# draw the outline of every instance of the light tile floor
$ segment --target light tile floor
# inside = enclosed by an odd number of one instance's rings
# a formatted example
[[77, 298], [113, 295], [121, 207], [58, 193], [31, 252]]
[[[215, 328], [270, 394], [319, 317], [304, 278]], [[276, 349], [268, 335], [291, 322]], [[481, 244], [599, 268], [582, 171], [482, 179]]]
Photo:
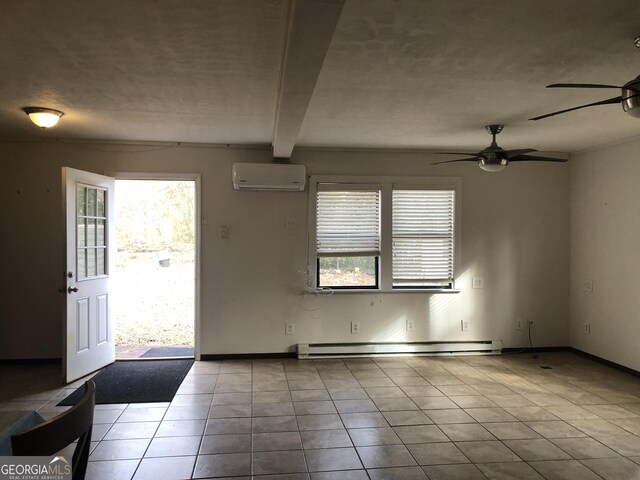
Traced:
[[[171, 403], [97, 405], [88, 480], [173, 480], [194, 478], [279, 479], [293, 480], [532, 479], [598, 479], [615, 480], [640, 478], [640, 379], [570, 353], [541, 354], [538, 359], [525, 355], [351, 359], [196, 362]], [[64, 410], [54, 405], [80, 384], [59, 387], [59, 367], [47, 366], [29, 367], [0, 367], [0, 409], [37, 409], [46, 419]]]

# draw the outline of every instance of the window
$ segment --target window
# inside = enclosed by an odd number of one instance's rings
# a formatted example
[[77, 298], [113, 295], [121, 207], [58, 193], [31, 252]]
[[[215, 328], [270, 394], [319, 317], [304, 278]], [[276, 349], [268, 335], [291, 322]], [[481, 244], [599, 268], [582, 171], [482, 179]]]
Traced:
[[411, 179], [412, 184], [408, 186], [406, 178], [375, 177], [370, 178], [312, 176], [310, 180], [310, 228], [309, 261], [312, 272], [310, 277], [311, 288], [395, 290], [453, 290], [459, 232], [456, 231], [456, 194], [460, 189], [460, 179], [447, 177]]
[[454, 208], [455, 192], [451, 190], [397, 190], [393, 189], [392, 220], [393, 288], [417, 288], [422, 287], [449, 288], [453, 285], [454, 251]]
[[373, 186], [345, 185], [334, 185], [320, 184], [318, 188], [316, 199], [317, 224], [316, 237], [317, 267], [317, 286], [335, 288], [378, 288], [378, 259], [380, 255], [380, 188]]

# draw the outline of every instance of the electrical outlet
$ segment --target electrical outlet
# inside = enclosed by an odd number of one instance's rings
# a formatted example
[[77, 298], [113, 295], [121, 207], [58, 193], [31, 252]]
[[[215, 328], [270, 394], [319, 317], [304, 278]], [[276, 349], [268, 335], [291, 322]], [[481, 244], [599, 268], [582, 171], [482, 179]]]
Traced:
[[411, 319], [407, 319], [406, 324], [406, 328], [407, 332], [410, 332], [415, 330], [415, 321]]
[[285, 226], [288, 229], [296, 229], [298, 226], [298, 217], [292, 216], [290, 217], [286, 217]]
[[484, 282], [483, 277], [473, 277], [472, 280], [472, 288], [475, 289], [480, 289], [484, 288]]
[[359, 322], [351, 322], [351, 334], [359, 334], [360, 332], [360, 326]]
[[584, 283], [584, 290], [588, 292], [593, 292], [593, 281], [591, 280], [585, 280]]
[[590, 323], [584, 323], [583, 326], [583, 330], [584, 334], [590, 335]]
[[461, 330], [464, 331], [469, 331], [469, 321], [467, 320], [461, 320]]
[[518, 330], [522, 330], [524, 325], [524, 323], [523, 319], [519, 318], [517, 318], [515, 328]]
[[285, 334], [288, 335], [293, 335], [294, 333], [294, 324], [292, 323], [286, 323], [285, 326]]

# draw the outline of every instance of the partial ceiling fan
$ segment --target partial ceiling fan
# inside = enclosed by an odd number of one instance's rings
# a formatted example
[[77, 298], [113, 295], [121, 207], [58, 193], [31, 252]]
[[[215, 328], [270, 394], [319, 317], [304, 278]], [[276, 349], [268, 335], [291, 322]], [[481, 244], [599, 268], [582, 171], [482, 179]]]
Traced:
[[[621, 95], [614, 97], [608, 99], [571, 108], [562, 110], [531, 118], [528, 120], [538, 120], [557, 115], [576, 110], [594, 106], [614, 104], [621, 104], [624, 111], [633, 117], [640, 118], [640, 76], [639, 76], [621, 86], [602, 84], [582, 84], [564, 83], [547, 85], [546, 88], [589, 88], [612, 89], [621, 89]], [[640, 36], [634, 39], [635, 46], [640, 50]]]
[[465, 158], [431, 163], [432, 165], [456, 162], [476, 162], [481, 169], [490, 172], [495, 172], [505, 169], [510, 162], [521, 161], [562, 162], [566, 162], [567, 159], [529, 155], [527, 154], [538, 151], [534, 149], [505, 150], [498, 146], [496, 142], [496, 135], [500, 133], [504, 127], [503, 125], [489, 125], [484, 127], [492, 136], [492, 142], [490, 146], [477, 153], [445, 152], [436, 152], [440, 154], [453, 155], [471, 155]]

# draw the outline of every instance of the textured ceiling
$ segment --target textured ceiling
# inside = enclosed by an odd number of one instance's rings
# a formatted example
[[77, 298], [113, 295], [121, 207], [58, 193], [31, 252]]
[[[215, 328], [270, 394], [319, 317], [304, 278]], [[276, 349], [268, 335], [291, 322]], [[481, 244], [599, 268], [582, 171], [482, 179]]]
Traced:
[[[296, 146], [439, 149], [480, 149], [490, 142], [483, 125], [502, 122], [507, 126], [498, 141], [504, 148], [535, 148], [545, 151], [571, 152], [640, 136], [640, 120], [624, 114], [619, 106], [596, 107], [536, 122], [526, 121], [527, 117], [619, 95], [615, 90], [544, 90], [545, 84], [563, 82], [624, 83], [640, 74], [640, 53], [631, 42], [640, 32], [640, 1], [631, 0], [346, 0], [302, 123]], [[0, 138], [64, 138], [250, 144], [271, 144], [273, 137], [289, 11], [289, 0], [79, 1], [3, 0], [0, 4]], [[30, 124], [20, 108], [32, 105], [61, 109], [66, 115], [55, 129], [43, 132]]]
[[32, 136], [33, 132], [19, 108], [30, 105], [51, 107], [64, 111], [66, 115], [55, 130], [41, 134], [75, 138], [145, 140], [224, 143], [270, 143], [278, 84], [287, 9], [285, 1], [253, 0], [155, 0], [151, 1], [93, 0], [50, 2], [38, 0], [0, 1], [0, 72], [0, 136]]

